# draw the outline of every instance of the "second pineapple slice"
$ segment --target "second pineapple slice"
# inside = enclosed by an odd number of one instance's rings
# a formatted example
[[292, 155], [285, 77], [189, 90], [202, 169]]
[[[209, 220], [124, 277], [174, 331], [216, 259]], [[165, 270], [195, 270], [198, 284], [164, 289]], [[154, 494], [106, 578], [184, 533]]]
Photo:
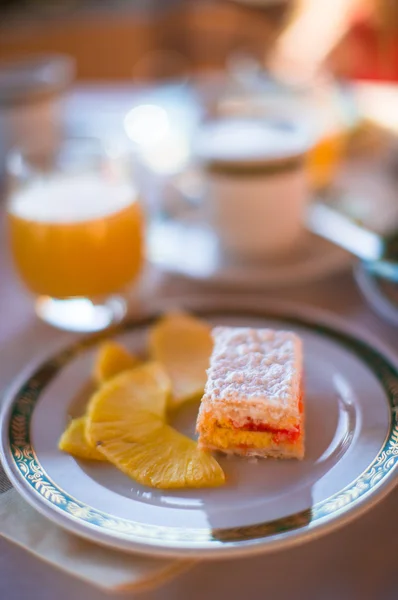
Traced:
[[[106, 383], [94, 394], [89, 402], [86, 419], [86, 438], [93, 447], [100, 446], [101, 439], [111, 436], [116, 432], [134, 431], [136, 436], [148, 434], [155, 428], [158, 420], [160, 425], [164, 422], [167, 400], [170, 390], [170, 381], [162, 366], [155, 362], [149, 362], [129, 371], [123, 372]], [[152, 415], [154, 418], [151, 424], [142, 418], [143, 413]]]
[[120, 373], [136, 367], [140, 362], [139, 358], [131, 353], [122, 345], [113, 341], [107, 341], [100, 346], [94, 366], [94, 379], [100, 384], [104, 383]]
[[207, 377], [206, 372], [208, 367], [213, 346], [210, 327], [207, 323], [185, 313], [171, 313], [159, 320], [150, 332], [150, 355], [164, 365], [172, 381], [172, 388], [171, 407], [176, 407], [187, 401], [202, 397]]
[[86, 436], [90, 443], [114, 465], [141, 484], [162, 488], [207, 487], [224, 484], [225, 477], [221, 468], [213, 457], [198, 449], [194, 441], [181, 434], [165, 423], [165, 411], [169, 390], [166, 377], [161, 366], [156, 363], [148, 363], [129, 372], [123, 373], [102, 387], [91, 399], [88, 410], [86, 426]]

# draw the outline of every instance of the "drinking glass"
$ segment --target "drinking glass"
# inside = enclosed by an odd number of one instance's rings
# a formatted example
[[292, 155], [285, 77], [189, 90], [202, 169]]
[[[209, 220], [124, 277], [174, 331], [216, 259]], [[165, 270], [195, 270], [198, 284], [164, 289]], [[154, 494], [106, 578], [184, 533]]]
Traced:
[[132, 183], [128, 155], [93, 138], [71, 138], [64, 140], [56, 151], [45, 155], [32, 149], [14, 150], [8, 158], [8, 221], [12, 254], [17, 271], [28, 290], [36, 296], [35, 304], [36, 312], [44, 321], [63, 329], [74, 331], [96, 331], [101, 330], [122, 319], [126, 312], [126, 289], [139, 275], [143, 260], [143, 217], [137, 194]]

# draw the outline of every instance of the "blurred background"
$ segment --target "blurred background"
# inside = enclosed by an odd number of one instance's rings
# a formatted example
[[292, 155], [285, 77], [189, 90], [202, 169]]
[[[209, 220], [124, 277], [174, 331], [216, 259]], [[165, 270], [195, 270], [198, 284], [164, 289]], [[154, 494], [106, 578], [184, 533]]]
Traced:
[[397, 173], [398, 90], [398, 3], [390, 0], [0, 0], [0, 174], [3, 185], [7, 179], [6, 158], [13, 147], [55, 148], [66, 136], [89, 135], [117, 145], [127, 153], [148, 226], [146, 258], [161, 270], [193, 279], [250, 288], [276, 287], [318, 278], [355, 265], [366, 294], [370, 291], [363, 278], [397, 281], [395, 245], [389, 243], [398, 228]]
[[66, 53], [76, 58], [77, 78], [87, 80], [156, 80], [209, 69], [223, 69], [229, 53], [238, 48], [245, 48], [261, 59], [286, 17], [287, 3], [273, 2], [264, 15], [260, 5], [252, 10], [233, 2], [219, 2], [175, 0], [132, 0], [110, 1], [105, 0], [78, 2], [74, 0], [55, 2], [50, 0], [34, 1], [2, 0], [1, 58], [13, 58], [25, 53], [58, 52]]
[[[318, 0], [155, 0], [58, 0], [4, 0], [0, 3], [1, 19], [0, 59], [12, 59], [32, 53], [65, 53], [75, 58], [77, 80], [156, 80], [207, 71], [225, 69], [231, 55], [237, 51], [247, 53], [264, 65], [278, 38], [283, 47], [287, 59], [300, 61], [311, 60], [325, 60], [336, 74], [350, 78], [393, 79], [397, 76], [397, 50], [396, 46], [397, 6], [393, 0]], [[316, 58], [311, 56], [313, 48], [318, 53]], [[281, 33], [285, 35], [281, 43]]]

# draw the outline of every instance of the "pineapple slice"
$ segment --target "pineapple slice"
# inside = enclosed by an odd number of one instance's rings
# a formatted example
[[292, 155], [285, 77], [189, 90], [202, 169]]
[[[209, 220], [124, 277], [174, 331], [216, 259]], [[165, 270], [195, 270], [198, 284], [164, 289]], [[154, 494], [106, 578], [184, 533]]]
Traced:
[[135, 427], [130, 431], [123, 431], [119, 430], [117, 435], [107, 435], [104, 428], [101, 432], [96, 427], [96, 433], [101, 436], [100, 450], [108, 460], [127, 475], [133, 478], [140, 484], [163, 489], [213, 487], [222, 485], [225, 481], [224, 473], [217, 461], [209, 454], [198, 449], [196, 442], [180, 433], [166, 424], [159, 423], [159, 419], [150, 414], [140, 415], [142, 421], [140, 425], [145, 421], [153, 427], [152, 432], [142, 437], [142, 428], [137, 436]]
[[71, 420], [62, 436], [61, 437], [58, 445], [59, 449], [76, 457], [91, 460], [105, 461], [107, 459], [97, 449], [90, 446], [86, 440], [85, 433], [86, 421], [86, 417], [82, 415], [82, 417]]
[[170, 402], [172, 409], [187, 401], [198, 398], [203, 394], [206, 381], [206, 374], [213, 345], [210, 327], [202, 321], [184, 313], [171, 313], [161, 319], [152, 329], [150, 333], [150, 352], [152, 357], [164, 365], [172, 381], [172, 397]]
[[89, 405], [86, 426], [86, 436], [90, 444], [97, 448], [109, 461], [126, 474], [142, 484], [162, 488], [204, 487], [221, 485], [225, 479], [223, 471], [213, 457], [198, 449], [196, 443], [165, 424], [165, 411], [168, 394], [167, 379], [158, 363], [151, 363], [122, 374], [103, 386], [92, 398]]
[[122, 372], [136, 367], [141, 362], [138, 358], [129, 352], [125, 347], [118, 343], [113, 341], [107, 341], [100, 346], [94, 368], [94, 378], [97, 383], [101, 384]]
[[157, 418], [160, 424], [164, 423], [167, 400], [170, 392], [170, 381], [164, 369], [160, 364], [153, 361], [145, 363], [131, 370], [120, 374], [103, 385], [91, 398], [87, 409], [86, 436], [88, 443], [94, 447], [101, 442], [101, 435], [97, 433], [98, 427], [101, 434], [104, 429], [107, 435], [111, 435], [121, 428], [134, 429], [136, 435], [145, 435], [151, 432], [156, 425], [156, 420], [151, 424], [147, 425], [147, 420], [142, 418], [143, 413], [148, 413]]

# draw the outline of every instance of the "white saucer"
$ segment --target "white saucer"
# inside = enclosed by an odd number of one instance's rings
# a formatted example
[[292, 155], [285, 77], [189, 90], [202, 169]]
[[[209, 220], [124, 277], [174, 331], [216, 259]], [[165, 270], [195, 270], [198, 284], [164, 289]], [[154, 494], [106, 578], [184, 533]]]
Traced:
[[238, 262], [224, 255], [219, 245], [215, 232], [208, 226], [199, 220], [198, 216], [192, 213], [179, 218], [155, 222], [150, 226], [147, 243], [148, 257], [151, 262], [163, 271], [200, 281], [207, 281], [214, 284], [251, 290], [300, 284], [319, 279], [347, 268], [352, 264], [352, 256], [342, 249], [327, 241], [308, 232], [304, 232], [302, 242], [295, 253], [283, 260], [276, 262]]

